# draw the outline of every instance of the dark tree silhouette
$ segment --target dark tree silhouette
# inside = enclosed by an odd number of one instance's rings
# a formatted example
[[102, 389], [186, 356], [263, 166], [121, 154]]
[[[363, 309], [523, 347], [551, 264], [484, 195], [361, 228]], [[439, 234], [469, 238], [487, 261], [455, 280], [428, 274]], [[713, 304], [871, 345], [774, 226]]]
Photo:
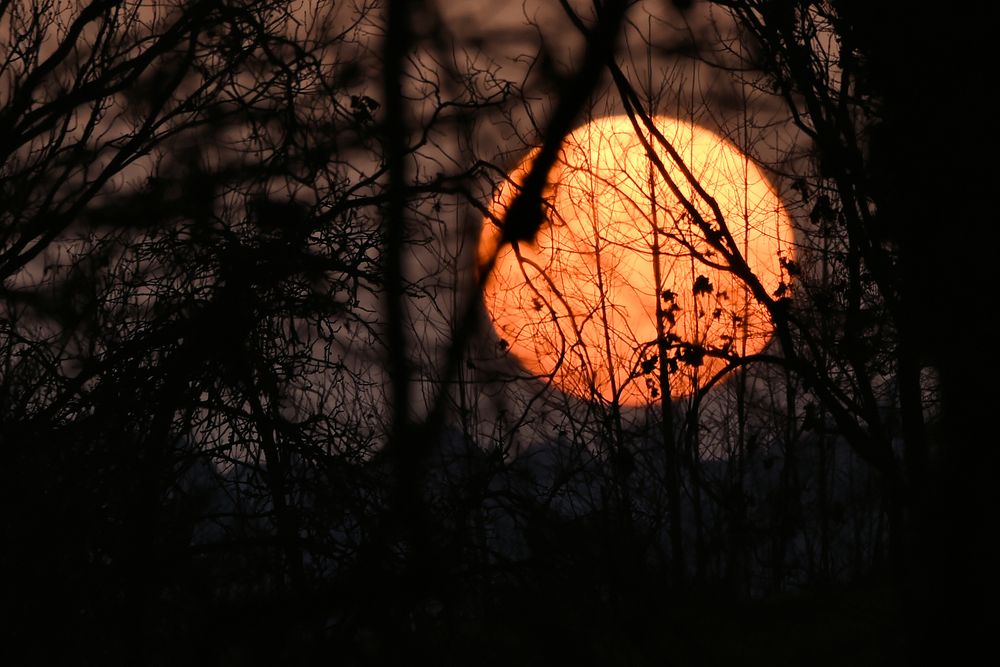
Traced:
[[[5, 664], [249, 664], [445, 662], [459, 664], [715, 664], [722, 661], [815, 662], [818, 644], [837, 632], [852, 636], [848, 657], [894, 658], [894, 610], [905, 610], [909, 660], [972, 650], [986, 634], [993, 558], [988, 539], [997, 455], [983, 436], [990, 397], [983, 341], [989, 339], [986, 266], [968, 248], [985, 244], [987, 171], [974, 169], [982, 123], [959, 103], [979, 84], [988, 28], [891, 3], [875, 8], [858, 2], [561, 2], [500, 9], [481, 25], [451, 4], [412, 0], [346, 4], [247, 0], [99, 1], [0, 0], [0, 479], [3, 660]], [[554, 215], [544, 198], [573, 128], [602, 113], [627, 114], [650, 153], [650, 180], [685, 160], [650, 121], [659, 112], [697, 120], [726, 135], [770, 172], [795, 218], [798, 255], [784, 258], [777, 292], [752, 271], [720, 213], [692, 173], [676, 184], [700, 242], [691, 247], [692, 298], [721, 309], [720, 287], [696, 269], [704, 261], [725, 265], [774, 321], [777, 342], [757, 355], [742, 354], [738, 335], [716, 348], [680, 338], [670, 325], [680, 298], [663, 292], [657, 332], [629, 377], [657, 398], [647, 409], [575, 398], [520, 368], [482, 313], [481, 293], [494, 258], [477, 256], [481, 225], [497, 225], [499, 242], [527, 248]], [[671, 373], [684, 373], [696, 389], [690, 397], [670, 396]], [[518, 184], [506, 172], [532, 149], [539, 155]], [[933, 48], [912, 42], [930, 24], [946, 27]], [[953, 120], [945, 131], [929, 129], [913, 109]], [[490, 201], [499, 186], [515, 193], [504, 215]], [[902, 602], [885, 602], [879, 592], [888, 572]], [[721, 374], [700, 372], [709, 356], [726, 362]]]
[[[854, 2], [726, 3], [757, 46], [753, 64], [759, 65], [793, 112], [796, 124], [811, 138], [820, 179], [802, 189], [820, 242], [837, 245], [842, 258], [826, 285], [809, 286], [812, 312], [834, 314], [842, 324], [833, 337], [814, 336], [822, 359], [838, 364], [862, 391], [851, 394], [852, 417], [861, 428], [851, 441], [880, 471], [891, 507], [893, 564], [907, 615], [910, 659], [916, 663], [973, 654], [985, 636], [991, 601], [989, 553], [983, 529], [997, 501], [983, 470], [995, 469], [995, 454], [985, 435], [988, 394], [981, 389], [986, 364], [974, 370], [968, 351], [988, 334], [976, 313], [982, 309], [988, 282], [982, 263], [969, 259], [969, 241], [987, 234], [981, 192], [990, 178], [988, 169], [958, 167], [975, 164], [981, 123], [963, 102], [982, 80], [986, 37], [980, 25], [928, 5], [917, 11], [896, 2], [870, 8]], [[940, 414], [929, 419], [926, 398], [930, 374], [939, 377]], [[849, 406], [842, 399], [820, 401], [832, 412]], [[934, 25], [935, 39], [928, 44], [915, 36]], [[888, 416], [879, 388], [889, 379]]]

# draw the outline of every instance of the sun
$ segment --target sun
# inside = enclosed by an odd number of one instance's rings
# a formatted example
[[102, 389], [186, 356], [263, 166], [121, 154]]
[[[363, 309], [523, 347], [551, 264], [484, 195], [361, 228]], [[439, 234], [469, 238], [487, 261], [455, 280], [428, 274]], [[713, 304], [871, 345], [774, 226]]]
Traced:
[[[769, 343], [773, 329], [767, 313], [733, 272], [725, 251], [742, 257], [770, 294], [782, 284], [782, 259], [793, 259], [793, 235], [790, 220], [772, 186], [754, 163], [733, 144], [706, 128], [670, 117], [656, 116], [653, 124], [674, 149], [683, 167], [650, 132], [641, 140], [628, 116], [609, 116], [580, 127], [567, 137], [546, 193], [547, 218], [533, 243], [500, 246], [501, 230], [487, 218], [478, 250], [482, 261], [496, 253], [496, 264], [484, 287], [483, 301], [502, 346], [531, 374], [551, 381], [562, 391], [587, 400], [615, 401], [623, 405], [642, 406], [662, 396], [658, 339], [663, 336], [670, 395], [684, 396], [726, 368], [729, 358], [758, 353]], [[501, 221], [534, 157], [533, 151], [517, 166], [495, 196], [491, 213]], [[645, 144], [653, 146], [664, 171], [650, 159]]]

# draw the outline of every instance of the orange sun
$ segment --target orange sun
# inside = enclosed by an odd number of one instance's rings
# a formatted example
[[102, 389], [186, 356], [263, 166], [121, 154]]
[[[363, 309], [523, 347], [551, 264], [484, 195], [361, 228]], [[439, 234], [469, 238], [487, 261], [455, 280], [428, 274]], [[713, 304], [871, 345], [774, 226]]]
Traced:
[[[551, 380], [563, 391], [588, 400], [601, 399], [634, 406], [647, 404], [660, 394], [657, 318], [668, 346], [666, 354], [671, 396], [683, 396], [726, 367], [725, 356], [755, 354], [771, 340], [771, 323], [766, 312], [728, 268], [725, 257], [708, 240], [705, 227], [698, 224], [651, 160], [627, 116], [601, 118], [572, 132], [549, 179], [547, 219], [533, 243], [499, 246], [501, 231], [487, 220], [478, 249], [482, 262], [497, 252], [497, 262], [484, 288], [484, 303], [500, 339], [528, 372]], [[781, 258], [791, 259], [793, 234], [788, 216], [763, 174], [739, 149], [715, 133], [689, 122], [656, 116], [655, 125], [677, 152], [700, 187], [716, 202], [722, 219], [653, 136], [645, 135], [681, 196], [691, 202], [712, 236], [725, 224], [736, 248], [769, 293], [781, 284]], [[536, 154], [532, 151], [513, 171], [496, 196], [491, 212], [501, 220]]]

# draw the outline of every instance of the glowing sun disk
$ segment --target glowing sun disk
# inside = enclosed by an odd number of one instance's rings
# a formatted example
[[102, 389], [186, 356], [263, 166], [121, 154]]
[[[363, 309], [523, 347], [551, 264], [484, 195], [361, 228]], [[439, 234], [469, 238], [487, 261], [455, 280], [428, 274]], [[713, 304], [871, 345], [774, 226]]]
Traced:
[[[792, 259], [792, 234], [789, 218], [763, 174], [739, 149], [715, 133], [693, 124], [662, 116], [654, 118], [657, 129], [675, 149], [694, 178], [693, 183], [654, 136], [645, 135], [664, 167], [665, 179], [625, 115], [598, 119], [570, 134], [549, 179], [548, 218], [533, 243], [499, 247], [501, 232], [492, 222], [485, 222], [479, 250], [482, 261], [497, 252], [497, 261], [484, 289], [484, 302], [497, 333], [522, 366], [531, 373], [551, 380], [563, 391], [585, 399], [617, 400], [624, 405], [644, 405], [660, 396], [659, 333], [663, 335], [671, 395], [684, 395], [725, 368], [727, 356], [758, 353], [770, 342], [770, 318], [727, 264], [726, 251], [740, 254], [769, 293], [781, 284], [781, 258]], [[501, 220], [536, 155], [532, 152], [512, 171], [510, 180], [498, 190], [491, 212]]]

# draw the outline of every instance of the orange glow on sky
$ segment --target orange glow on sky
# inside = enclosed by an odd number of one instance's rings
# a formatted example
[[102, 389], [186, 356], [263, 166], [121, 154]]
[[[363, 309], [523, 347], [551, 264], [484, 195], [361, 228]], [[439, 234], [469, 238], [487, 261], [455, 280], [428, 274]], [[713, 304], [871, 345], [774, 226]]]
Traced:
[[[765, 310], [730, 272], [705, 265], [696, 255], [724, 264], [649, 159], [627, 116], [604, 117], [573, 131], [564, 145], [560, 160], [550, 177], [550, 214], [533, 244], [520, 243], [520, 260], [510, 245], [502, 247], [484, 290], [484, 302], [497, 334], [528, 373], [552, 380], [560, 390], [588, 400], [618, 400], [622, 405], [643, 406], [659, 396], [659, 370], [650, 371], [652, 359], [657, 359], [656, 295], [661, 295], [666, 337], [712, 350], [753, 354], [761, 351], [771, 339], [771, 324]], [[759, 169], [728, 141], [708, 130], [673, 118], [657, 117], [655, 122], [708, 194], [715, 198], [739, 250], [770, 294], [781, 282], [779, 257], [792, 258], [792, 230], [782, 204]], [[671, 396], [683, 396], [725, 367], [725, 361], [707, 354], [700, 363], [668, 364]], [[671, 178], [705, 219], [715, 225], [715, 217], [661, 146], [652, 141]], [[482, 259], [496, 251], [501, 230], [486, 220], [479, 250]], [[497, 191], [492, 212], [500, 218], [516, 192], [512, 182]], [[522, 180], [534, 156], [532, 152], [510, 173], [513, 184]], [[655, 281], [654, 246], [659, 246], [660, 285]]]

